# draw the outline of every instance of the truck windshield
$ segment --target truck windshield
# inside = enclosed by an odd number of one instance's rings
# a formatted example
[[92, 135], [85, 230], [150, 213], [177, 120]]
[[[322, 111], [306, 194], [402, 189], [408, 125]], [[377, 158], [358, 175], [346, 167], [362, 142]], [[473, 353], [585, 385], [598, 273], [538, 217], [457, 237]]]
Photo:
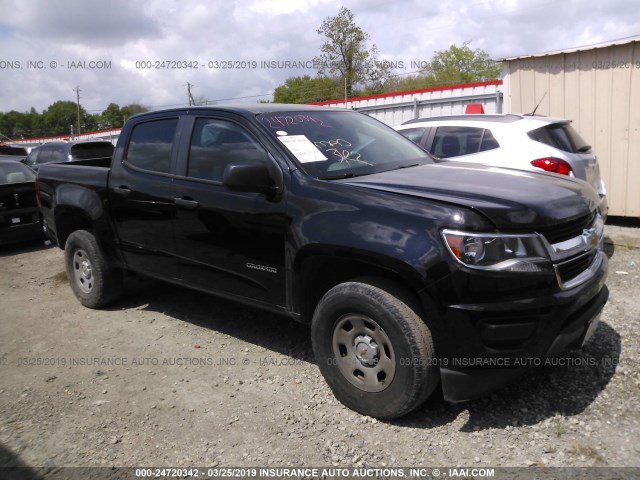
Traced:
[[433, 163], [432, 158], [422, 149], [389, 127], [366, 115], [354, 112], [342, 111], [309, 111], [307, 112], [276, 112], [260, 114], [257, 117], [270, 133], [291, 152], [305, 172], [315, 177], [324, 179], [343, 178], [369, 174], [424, 164]]

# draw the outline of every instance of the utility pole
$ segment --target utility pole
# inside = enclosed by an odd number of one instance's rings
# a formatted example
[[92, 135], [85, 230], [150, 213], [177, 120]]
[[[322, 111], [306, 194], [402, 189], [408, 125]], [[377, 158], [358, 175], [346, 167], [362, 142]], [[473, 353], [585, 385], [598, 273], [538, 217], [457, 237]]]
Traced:
[[77, 96], [77, 120], [78, 134], [79, 136], [81, 132], [80, 125], [80, 102], [79, 104], [80, 97], [80, 93], [81, 91], [79, 86], [78, 86], [73, 90], [76, 92]]
[[347, 108], [347, 77], [345, 74], [344, 96], [344, 104], [345, 102], [344, 108]]
[[193, 85], [189, 83], [187, 83], [187, 90], [188, 96], [189, 106], [195, 106], [195, 104], [196, 104], [191, 92], [191, 88]]

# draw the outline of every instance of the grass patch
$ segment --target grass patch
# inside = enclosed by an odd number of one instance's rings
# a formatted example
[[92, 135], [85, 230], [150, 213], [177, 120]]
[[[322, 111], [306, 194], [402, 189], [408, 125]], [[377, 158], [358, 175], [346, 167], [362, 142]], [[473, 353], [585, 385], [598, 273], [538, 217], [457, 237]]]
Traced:
[[608, 465], [608, 462], [606, 460], [594, 447], [586, 445], [580, 444], [576, 444], [568, 451], [573, 454], [584, 457], [593, 461], [595, 465], [599, 465], [601, 466]]

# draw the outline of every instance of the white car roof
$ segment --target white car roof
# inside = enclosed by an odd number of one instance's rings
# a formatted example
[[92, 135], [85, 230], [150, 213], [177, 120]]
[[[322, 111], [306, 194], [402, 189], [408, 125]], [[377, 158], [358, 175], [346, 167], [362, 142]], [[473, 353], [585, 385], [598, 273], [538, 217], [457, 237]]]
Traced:
[[471, 114], [467, 115], [462, 115], [442, 116], [412, 120], [394, 128], [397, 130], [402, 130], [419, 127], [447, 126], [461, 126], [481, 128], [490, 128], [493, 130], [511, 130], [528, 131], [554, 123], [567, 123], [569, 120], [559, 118], [509, 114]]

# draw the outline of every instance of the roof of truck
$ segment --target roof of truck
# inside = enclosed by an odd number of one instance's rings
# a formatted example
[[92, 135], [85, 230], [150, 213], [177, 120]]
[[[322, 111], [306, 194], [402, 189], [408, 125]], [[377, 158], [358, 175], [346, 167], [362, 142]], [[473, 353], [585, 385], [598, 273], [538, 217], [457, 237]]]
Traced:
[[349, 110], [333, 107], [328, 107], [299, 104], [255, 103], [257, 104], [235, 104], [219, 105], [197, 106], [156, 110], [142, 113], [135, 116], [149, 116], [165, 112], [181, 112], [210, 111], [219, 111], [234, 113], [244, 115], [252, 115], [268, 113], [289, 112], [329, 111], [347, 111]]

